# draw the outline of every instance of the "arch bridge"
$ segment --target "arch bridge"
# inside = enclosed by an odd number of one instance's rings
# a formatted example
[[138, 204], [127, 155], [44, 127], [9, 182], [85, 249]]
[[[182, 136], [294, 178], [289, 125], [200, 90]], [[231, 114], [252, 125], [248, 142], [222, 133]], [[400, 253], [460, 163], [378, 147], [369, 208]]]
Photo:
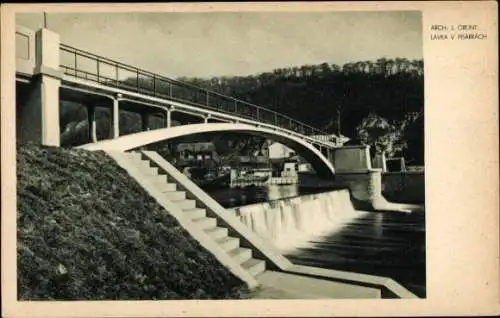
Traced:
[[[342, 155], [351, 150], [345, 147], [343, 152], [338, 152], [341, 145], [337, 137], [280, 113], [213, 91], [182, 82], [60, 43], [59, 35], [47, 29], [41, 29], [36, 32], [17, 25], [16, 32], [16, 86], [18, 139], [32, 141], [46, 145], [61, 146], [61, 133], [59, 107], [61, 101], [75, 102], [87, 108], [88, 140], [96, 145], [87, 145], [89, 149], [100, 146], [121, 145], [126, 141], [140, 146], [137, 142], [154, 142], [198, 132], [226, 131], [243, 132], [275, 140], [295, 150], [325, 176], [331, 176], [334, 172], [333, 162], [338, 158], [345, 162], [350, 162], [362, 170], [372, 169], [367, 149], [353, 149], [357, 161], [343, 159]], [[140, 115], [141, 128], [135, 137], [120, 131], [120, 112], [131, 112]], [[110, 116], [110, 129], [108, 139], [98, 141], [96, 111], [99, 107], [108, 109]], [[162, 124], [151, 133], [151, 118], [159, 118]], [[184, 128], [174, 127], [180, 123], [172, 118], [184, 115], [184, 120], [180, 121]]]

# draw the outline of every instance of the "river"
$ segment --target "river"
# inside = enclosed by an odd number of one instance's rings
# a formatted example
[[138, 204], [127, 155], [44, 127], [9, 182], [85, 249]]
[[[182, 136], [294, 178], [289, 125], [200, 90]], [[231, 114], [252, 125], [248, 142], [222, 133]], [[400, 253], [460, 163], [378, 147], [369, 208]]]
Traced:
[[[326, 189], [301, 189], [296, 185], [276, 186], [239, 189], [206, 190], [210, 195], [224, 207], [240, 211], [247, 210], [243, 222], [260, 228], [263, 233], [280, 237], [278, 247], [282, 249], [282, 253], [294, 263], [304, 265], [390, 277], [398, 282], [420, 297], [426, 297], [425, 242], [425, 212], [410, 213], [370, 212], [355, 211], [350, 203], [348, 194], [341, 196]], [[326, 193], [333, 193], [333, 198], [330, 194], [327, 202], [319, 204], [302, 203], [291, 208], [287, 206], [290, 198], [309, 197], [311, 193]], [[295, 222], [296, 232], [287, 231], [286, 227], [291, 227], [290, 222]], [[274, 202], [274, 207], [270, 208], [268, 204], [256, 204], [263, 202]], [[299, 240], [303, 240], [302, 244], [296, 244]]]

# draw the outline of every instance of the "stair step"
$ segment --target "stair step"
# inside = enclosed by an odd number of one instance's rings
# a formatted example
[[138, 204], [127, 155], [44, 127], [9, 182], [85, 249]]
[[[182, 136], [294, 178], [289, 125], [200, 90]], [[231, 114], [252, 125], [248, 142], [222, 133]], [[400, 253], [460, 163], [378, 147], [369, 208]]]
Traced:
[[241, 264], [251, 259], [252, 257], [252, 253], [251, 249], [245, 248], [237, 248], [235, 249], [230, 251], [228, 254], [240, 264]]
[[181, 200], [177, 200], [173, 201], [177, 206], [183, 210], [189, 210], [195, 208], [196, 208], [196, 202], [195, 200], [187, 199], [183, 199]]
[[240, 242], [239, 238], [235, 238], [230, 236], [228, 236], [224, 238], [216, 241], [216, 243], [220, 245], [224, 251], [229, 251], [233, 250], [239, 247]]
[[146, 168], [151, 167], [150, 162], [149, 160], [145, 159], [136, 159], [134, 156], [133, 158], [136, 162], [138, 166], [142, 168], [142, 167]]
[[159, 175], [158, 174], [158, 168], [156, 167], [147, 167], [139, 165], [139, 170], [142, 174], [150, 176], [150, 175], [155, 176]]
[[227, 237], [228, 233], [228, 228], [216, 227], [208, 230], [205, 230], [205, 233], [211, 237], [216, 241], [225, 237]]
[[197, 227], [198, 225], [198, 227], [203, 230], [207, 230], [213, 228], [215, 228], [217, 225], [217, 221], [215, 218], [203, 217], [204, 218], [193, 219], [193, 221]]
[[162, 182], [158, 180], [159, 181], [155, 182], [156, 187], [163, 193], [174, 192], [176, 191], [177, 185], [174, 183]]
[[174, 192], [169, 192], [165, 193], [165, 195], [169, 200], [174, 201], [185, 200], [186, 198], [186, 192], [184, 191], [172, 191]]
[[261, 273], [265, 270], [265, 261], [260, 260], [252, 258], [251, 259], [243, 263], [242, 266], [244, 268], [252, 275], [255, 276]]
[[139, 152], [126, 152], [124, 153], [126, 157], [131, 158], [129, 159], [140, 160], [142, 158], [142, 154]]
[[161, 182], [167, 183], [168, 182], [167, 175], [162, 174], [158, 174], [156, 177], [156, 181]]
[[206, 210], [202, 208], [196, 208], [192, 209], [182, 211], [190, 218], [188, 219], [194, 219], [201, 218], [206, 216]]

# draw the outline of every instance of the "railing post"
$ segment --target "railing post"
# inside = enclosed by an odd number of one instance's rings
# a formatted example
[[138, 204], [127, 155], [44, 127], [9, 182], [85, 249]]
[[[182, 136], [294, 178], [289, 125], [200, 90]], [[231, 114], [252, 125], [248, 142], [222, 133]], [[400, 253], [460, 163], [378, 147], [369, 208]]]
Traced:
[[260, 116], [259, 111], [259, 107], [257, 107], [256, 110], [256, 120], [259, 121], [259, 114]]
[[173, 97], [172, 92], [173, 91], [172, 88], [172, 83], [169, 82], [168, 85], [169, 83], [169, 97]]
[[77, 75], [77, 68], [78, 70], [77, 63], [77, 54], [75, 49], [74, 52], [74, 61], [75, 67], [74, 65], [75, 73], [75, 77], [79, 77]]
[[140, 88], [139, 83], [139, 69], [136, 69], [136, 78], [137, 88], [137, 92], [139, 92], [139, 86]]
[[209, 92], [208, 91], [204, 91], [206, 92], [206, 106], [209, 106]]
[[153, 74], [153, 94], [154, 96], [158, 95], [156, 93], [156, 76], [157, 75]]
[[274, 119], [275, 121], [274, 123], [277, 127], [278, 125], [278, 116], [277, 112], [274, 112]]
[[118, 64], [115, 64], [115, 73], [116, 87], [120, 86], [118, 85], [119, 81], [119, 73]]
[[97, 72], [97, 82], [100, 83], [100, 74], [99, 76], [100, 70], [100, 62], [98, 57], [96, 60], [97, 66], [96, 64]]
[[235, 106], [234, 110], [235, 108], [234, 113], [237, 113], [237, 103], [238, 105], [237, 100], [234, 101], [234, 108]]

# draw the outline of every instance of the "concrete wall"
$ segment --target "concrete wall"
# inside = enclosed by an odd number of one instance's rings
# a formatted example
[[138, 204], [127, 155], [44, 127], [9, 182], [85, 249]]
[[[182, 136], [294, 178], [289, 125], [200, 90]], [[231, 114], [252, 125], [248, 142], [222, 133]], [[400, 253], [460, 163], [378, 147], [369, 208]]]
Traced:
[[334, 165], [336, 172], [364, 172], [372, 168], [371, 163], [370, 155], [368, 146], [360, 146], [345, 146], [334, 150]]
[[382, 175], [382, 193], [388, 200], [396, 202], [413, 203], [425, 203], [425, 174], [422, 172], [388, 172], [383, 174]]

